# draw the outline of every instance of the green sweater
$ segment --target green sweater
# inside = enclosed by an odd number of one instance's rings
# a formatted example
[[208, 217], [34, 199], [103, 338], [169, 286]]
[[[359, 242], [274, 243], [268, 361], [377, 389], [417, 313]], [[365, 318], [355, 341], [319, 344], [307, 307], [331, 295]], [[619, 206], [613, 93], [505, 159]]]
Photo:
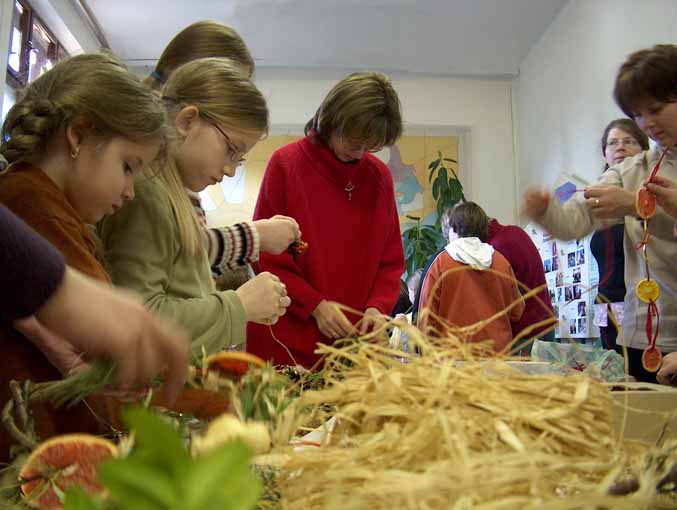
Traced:
[[246, 336], [246, 320], [244, 308], [234, 291], [219, 292], [215, 288], [206, 256], [201, 262], [189, 255], [180, 245], [178, 224], [167, 191], [156, 179], [139, 180], [135, 185], [135, 199], [125, 204], [119, 212], [102, 220], [96, 229], [104, 247], [107, 267], [115, 285], [132, 289], [140, 294], [148, 307], [181, 326], [192, 337], [192, 346], [194, 354], [200, 354], [203, 346], [207, 353], [213, 353], [230, 345], [244, 343]]

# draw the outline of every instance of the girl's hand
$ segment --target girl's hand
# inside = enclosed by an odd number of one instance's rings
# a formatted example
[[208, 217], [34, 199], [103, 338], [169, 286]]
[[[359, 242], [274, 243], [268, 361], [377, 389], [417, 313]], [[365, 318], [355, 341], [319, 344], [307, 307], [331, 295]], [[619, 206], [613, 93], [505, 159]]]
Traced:
[[270, 325], [275, 324], [282, 315], [286, 312], [286, 308], [292, 303], [287, 294], [285, 285], [280, 281], [279, 277], [268, 272], [263, 272], [247, 282], [237, 289], [236, 292], [245, 310], [246, 317], [248, 321], [257, 323]]
[[301, 238], [301, 232], [298, 223], [293, 218], [280, 215], [276, 215], [269, 219], [257, 220], [254, 224], [259, 234], [260, 242], [260, 251], [275, 254], [279, 254], [283, 252], [295, 241]]
[[65, 377], [69, 376], [87, 369], [90, 366], [84, 361], [81, 353], [77, 351], [72, 344], [40, 323], [34, 315], [26, 318], [18, 320], [13, 323], [14, 328], [34, 344], [60, 373]]

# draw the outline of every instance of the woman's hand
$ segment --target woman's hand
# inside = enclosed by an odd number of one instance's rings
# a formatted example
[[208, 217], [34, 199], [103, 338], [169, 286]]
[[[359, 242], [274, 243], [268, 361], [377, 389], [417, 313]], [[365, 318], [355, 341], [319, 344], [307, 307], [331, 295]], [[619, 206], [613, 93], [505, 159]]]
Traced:
[[359, 335], [366, 335], [369, 331], [378, 329], [385, 323], [385, 319], [381, 313], [378, 309], [374, 307], [370, 307], [365, 310], [362, 320], [360, 324]]
[[664, 210], [668, 214], [677, 220], [677, 184], [670, 180], [662, 176], [656, 175], [651, 183], [647, 184], [647, 188], [656, 196], [657, 202]]
[[339, 303], [331, 301], [323, 300], [318, 305], [312, 314], [316, 321], [320, 332], [326, 337], [335, 339], [348, 337], [356, 332], [352, 324], [342, 312]]
[[677, 385], [677, 352], [673, 352], [666, 355], [663, 359], [661, 367], [657, 375], [657, 380], [662, 384]]
[[584, 195], [587, 204], [595, 218], [602, 219], [609, 219], [622, 218], [626, 216], [637, 216], [635, 200], [637, 194], [626, 190], [618, 186], [592, 186], [585, 189]]
[[529, 187], [523, 197], [521, 209], [523, 213], [531, 219], [537, 221], [542, 218], [548, 208], [551, 198], [551, 193], [543, 188], [535, 187]]

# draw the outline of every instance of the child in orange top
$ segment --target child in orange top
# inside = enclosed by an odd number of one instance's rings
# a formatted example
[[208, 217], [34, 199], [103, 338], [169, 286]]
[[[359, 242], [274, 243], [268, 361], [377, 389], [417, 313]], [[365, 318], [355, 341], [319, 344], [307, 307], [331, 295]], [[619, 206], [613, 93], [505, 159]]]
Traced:
[[[525, 305], [518, 288], [511, 266], [505, 258], [486, 242], [488, 238], [488, 217], [479, 205], [472, 202], [465, 202], [448, 211], [450, 228], [449, 243], [433, 262], [423, 284], [419, 317], [422, 310], [427, 307], [432, 313], [419, 325], [423, 331], [429, 330], [434, 334], [444, 333], [447, 326], [466, 327], [487, 319], [515, 304], [509, 311], [502, 314], [467, 339], [472, 342], [492, 340], [495, 352], [499, 353], [507, 350], [512, 340], [511, 322], [516, 322], [522, 317]], [[447, 324], [442, 323], [434, 318], [433, 314], [443, 319]], [[471, 269], [462, 269], [469, 265]]]
[[[115, 211], [134, 196], [134, 176], [155, 158], [165, 137], [165, 111], [160, 99], [110, 55], [80, 55], [61, 62], [30, 85], [23, 98], [11, 108], [3, 125], [0, 150], [11, 166], [0, 175], [0, 201], [61, 251], [68, 265], [100, 281], [109, 282], [108, 274], [96, 257], [96, 245], [86, 226]], [[7, 325], [0, 326], [0, 346], [3, 362], [0, 372], [0, 403], [10, 398], [8, 384], [10, 379], [39, 381], [59, 379], [61, 375], [50, 359], [65, 373], [71, 368], [64, 360], [74, 360], [50, 350], [34, 328], [22, 329], [31, 342]], [[43, 438], [70, 431], [108, 432], [83, 404], [68, 410], [57, 410], [42, 404], [32, 406], [37, 432]], [[88, 403], [104, 421], [118, 416], [119, 404], [110, 398], [93, 398]], [[6, 458], [9, 439], [6, 434], [0, 434], [0, 457]]]

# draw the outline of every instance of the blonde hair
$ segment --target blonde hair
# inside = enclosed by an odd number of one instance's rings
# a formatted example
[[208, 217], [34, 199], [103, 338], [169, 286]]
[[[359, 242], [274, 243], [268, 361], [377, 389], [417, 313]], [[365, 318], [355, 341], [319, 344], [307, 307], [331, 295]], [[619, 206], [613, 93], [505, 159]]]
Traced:
[[[201, 117], [244, 135], [261, 138], [268, 133], [268, 110], [264, 97], [251, 80], [230, 60], [223, 58], [205, 58], [192, 61], [178, 68], [170, 77], [163, 90], [163, 97], [167, 104], [170, 118], [175, 119], [180, 110], [189, 105], [197, 108]], [[157, 161], [150, 165], [149, 172], [166, 188], [179, 225], [180, 243], [189, 253], [197, 257], [205, 256], [201, 241], [201, 227], [182, 181], [178, 159], [181, 142], [176, 135], [170, 139], [167, 158], [163, 161]]]
[[154, 70], [144, 82], [154, 90], [159, 90], [174, 70], [184, 64], [196, 59], [212, 57], [229, 58], [248, 72], [248, 76], [252, 75], [255, 65], [253, 58], [243, 40], [235, 30], [219, 22], [207, 20], [194, 23], [185, 28], [170, 41], [161, 55]]
[[343, 79], [332, 88], [313, 117], [306, 125], [305, 133], [315, 135], [327, 143], [332, 134], [365, 142], [370, 147], [392, 146], [402, 133], [401, 105], [397, 94], [387, 76], [376, 72], [362, 72], [352, 74]]
[[2, 141], [0, 151], [9, 163], [24, 162], [35, 163], [43, 157], [49, 143], [62, 126], [74, 121], [81, 122], [94, 136], [105, 140], [118, 136], [143, 143], [162, 141], [166, 133], [166, 113], [162, 102], [116, 59], [108, 54], [85, 54], [69, 58], [59, 63], [28, 86], [25, 90], [21, 99], [10, 109], [2, 127]]

